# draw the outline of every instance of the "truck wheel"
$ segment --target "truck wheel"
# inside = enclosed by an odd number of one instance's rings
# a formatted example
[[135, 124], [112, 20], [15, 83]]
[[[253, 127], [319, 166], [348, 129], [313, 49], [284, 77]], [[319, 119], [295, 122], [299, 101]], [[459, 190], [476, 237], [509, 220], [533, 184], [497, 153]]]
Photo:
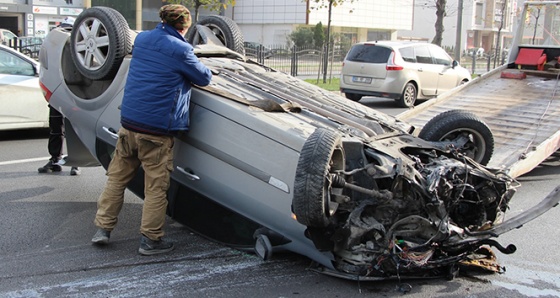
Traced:
[[72, 59], [78, 70], [83, 76], [93, 80], [99, 80], [112, 79], [118, 70], [125, 56], [131, 52], [132, 46], [131, 36], [128, 25], [125, 18], [117, 11], [111, 8], [105, 7], [95, 7], [84, 10], [77, 18], [72, 29], [70, 40]]
[[351, 93], [345, 93], [345, 96], [346, 98], [357, 102], [361, 100], [362, 96], [363, 95]]
[[[494, 141], [492, 133], [489, 127], [479, 118], [474, 114], [470, 112], [462, 110], [451, 110], [440, 114], [428, 121], [419, 134], [419, 137], [428, 141], [440, 141], [464, 143], [464, 145], [460, 148], [460, 152], [473, 159], [479, 163], [484, 165], [488, 164], [493, 152], [494, 146]], [[466, 138], [466, 143], [461, 142], [460, 138]]]
[[414, 107], [417, 97], [417, 91], [416, 86], [412, 83], [410, 82], [405, 85], [405, 87], [401, 96], [397, 101], [397, 102], [399, 106], [405, 108], [409, 108]]
[[205, 17], [196, 24], [196, 26], [192, 26], [187, 35], [187, 39], [193, 46], [206, 43], [205, 40], [198, 30], [198, 26], [206, 26], [213, 32], [214, 36], [218, 38], [223, 45], [230, 49], [243, 55], [245, 55], [244, 39], [240, 29], [235, 22], [229, 18], [215, 15]]
[[330, 174], [335, 172], [344, 170], [345, 163], [341, 137], [332, 131], [324, 128], [317, 128], [311, 135], [305, 143], [301, 151], [296, 172], [294, 187], [294, 195], [292, 205], [292, 209], [296, 217], [298, 222], [309, 227], [324, 227], [328, 226], [331, 216], [333, 216], [338, 206], [337, 202], [331, 201], [331, 190], [332, 190]]

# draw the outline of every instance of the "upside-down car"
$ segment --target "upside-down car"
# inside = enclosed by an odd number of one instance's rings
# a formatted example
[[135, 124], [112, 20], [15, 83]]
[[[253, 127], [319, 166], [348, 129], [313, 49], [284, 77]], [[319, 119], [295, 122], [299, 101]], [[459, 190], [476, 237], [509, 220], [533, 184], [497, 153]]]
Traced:
[[[492, 238], [519, 226], [545, 211], [559, 199], [553, 195], [523, 217], [502, 221], [518, 182], [502, 173], [484, 166], [491, 158], [493, 147], [492, 133], [486, 124], [474, 114], [454, 109], [435, 117], [419, 132], [406, 123], [248, 59], [244, 56], [243, 37], [233, 20], [218, 16], [210, 16], [201, 20], [187, 36], [199, 58], [214, 74], [211, 84], [205, 87], [194, 86], [190, 110], [191, 130], [176, 138], [174, 168], [168, 196], [169, 203], [168, 214], [197, 232], [236, 248], [253, 250], [266, 260], [276, 251], [290, 251], [309, 257], [321, 272], [345, 278], [377, 279], [449, 275], [462, 265], [477, 264], [493, 270], [500, 270], [499, 266], [490, 264], [493, 254], [489, 247], [495, 247], [504, 252], [514, 252], [514, 245], [503, 247]], [[108, 167], [116, 142], [116, 133], [120, 127], [120, 106], [131, 57], [135, 33], [117, 11], [102, 6], [84, 10], [78, 17], [72, 30], [57, 28], [47, 35], [40, 52], [40, 82], [47, 100], [64, 115], [68, 148], [67, 165]], [[143, 197], [142, 173], [128, 186], [137, 196]]]

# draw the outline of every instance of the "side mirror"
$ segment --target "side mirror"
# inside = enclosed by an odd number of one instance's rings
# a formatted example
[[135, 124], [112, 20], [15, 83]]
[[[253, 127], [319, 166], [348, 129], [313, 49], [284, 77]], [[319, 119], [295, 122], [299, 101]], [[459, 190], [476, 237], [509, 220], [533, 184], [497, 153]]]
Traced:
[[455, 67], [459, 65], [458, 61], [457, 60], [453, 60], [452, 65], [453, 70]]

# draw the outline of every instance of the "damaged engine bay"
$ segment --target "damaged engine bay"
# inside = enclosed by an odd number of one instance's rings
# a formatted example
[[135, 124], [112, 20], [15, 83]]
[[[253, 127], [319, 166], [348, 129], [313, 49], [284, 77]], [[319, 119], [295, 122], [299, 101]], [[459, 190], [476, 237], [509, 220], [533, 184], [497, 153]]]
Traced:
[[[335, 266], [337, 270], [361, 277], [379, 278], [404, 277], [422, 278], [454, 275], [459, 265], [472, 266], [495, 272], [503, 272], [503, 268], [495, 263], [495, 257], [487, 245], [492, 245], [504, 253], [513, 253], [516, 248], [512, 245], [505, 248], [488, 237], [468, 238], [473, 232], [487, 230], [503, 221], [505, 212], [518, 184], [514, 179], [500, 172], [486, 168], [455, 150], [440, 150], [431, 143], [406, 135], [401, 135], [380, 140], [366, 144], [364, 150], [357, 150], [355, 142], [342, 143], [345, 154], [334, 154], [330, 164], [328, 179], [328, 218], [326, 226], [318, 220], [303, 220], [308, 227], [306, 234], [314, 243], [319, 250], [332, 252], [335, 256]], [[346, 164], [344, 171], [340, 164]], [[359, 165], [365, 159], [364, 166]]]

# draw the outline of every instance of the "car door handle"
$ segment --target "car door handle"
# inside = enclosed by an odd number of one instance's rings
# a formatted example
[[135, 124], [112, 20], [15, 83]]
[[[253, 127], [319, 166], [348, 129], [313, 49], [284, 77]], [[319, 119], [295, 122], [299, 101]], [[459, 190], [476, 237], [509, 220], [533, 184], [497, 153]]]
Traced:
[[101, 128], [106, 132], [114, 139], [118, 139], [118, 134], [113, 130], [115, 129], [104, 127]]
[[176, 166], [176, 169], [187, 176], [187, 178], [193, 181], [200, 180], [200, 177], [191, 172], [193, 171], [192, 170], [179, 167], [180, 166]]
[[419, 68], [421, 69], [418, 69], [418, 72], [423, 72], [423, 69]]

